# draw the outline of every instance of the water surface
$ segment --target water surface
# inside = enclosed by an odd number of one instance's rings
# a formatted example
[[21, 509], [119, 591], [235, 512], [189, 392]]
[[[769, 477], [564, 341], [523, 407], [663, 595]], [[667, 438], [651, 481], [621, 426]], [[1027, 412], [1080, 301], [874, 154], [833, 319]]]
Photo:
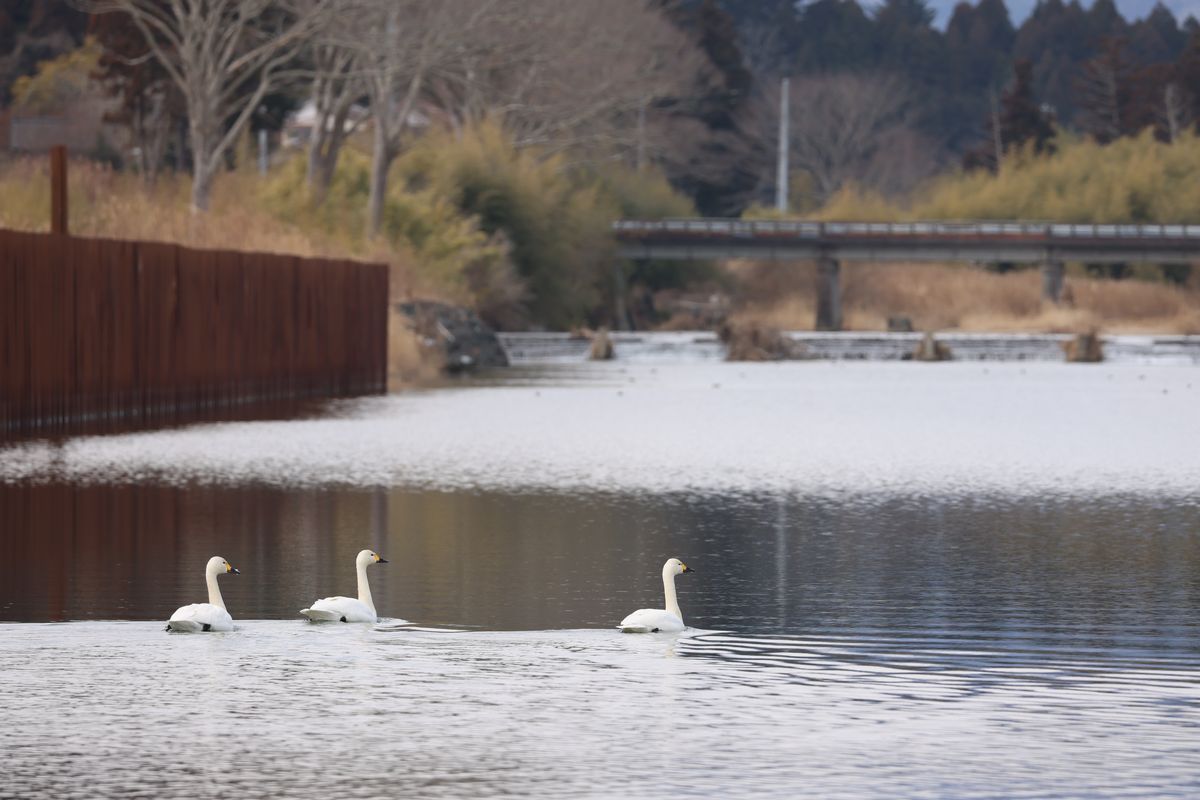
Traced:
[[[335, 405], [329, 418], [200, 426], [153, 433], [31, 443], [0, 451], [0, 618], [5, 796], [300, 797], [922, 797], [1196, 796], [1200, 784], [1200, 420], [1195, 413], [1197, 368], [1135, 365], [823, 364], [742, 365], [597, 364], [514, 371], [471, 385]], [[370, 570], [381, 626], [308, 625], [295, 612], [320, 595], [354, 592], [353, 555], [368, 546], [391, 560]], [[162, 623], [178, 605], [203, 599], [203, 562], [217, 552], [243, 571], [220, 581], [238, 631], [204, 636], [165, 634]], [[681, 636], [623, 636], [611, 627], [630, 610], [661, 603], [660, 564], [674, 554], [697, 570], [677, 580], [689, 631]]]

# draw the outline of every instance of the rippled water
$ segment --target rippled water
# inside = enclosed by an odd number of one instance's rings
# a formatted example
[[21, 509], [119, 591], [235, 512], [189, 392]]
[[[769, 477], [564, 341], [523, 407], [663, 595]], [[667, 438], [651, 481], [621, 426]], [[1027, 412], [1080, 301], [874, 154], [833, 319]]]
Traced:
[[6, 698], [5, 796], [372, 797], [538, 796], [897, 797], [1195, 796], [1196, 789], [1198, 673], [1194, 661], [1141, 650], [1104, 653], [1069, 647], [1019, 647], [950, 634], [936, 639], [863, 631], [800, 638], [699, 632], [680, 636], [631, 636], [596, 630], [455, 633], [250, 621], [232, 635], [165, 635], [156, 623], [1, 626], [0, 668], [22, 689]]
[[[1114, 365], [616, 365], [510, 372], [497, 381], [336, 406], [335, 419], [221, 425], [0, 449], [0, 621], [0, 656], [4, 797], [614, 797], [1196, 797], [1200, 781], [1200, 420], [1194, 412], [1197, 368]], [[391, 559], [370, 572], [382, 626], [312, 626], [295, 613], [318, 595], [354, 592], [352, 556], [367, 546]], [[161, 630], [174, 607], [203, 598], [203, 562], [219, 552], [243, 571], [220, 581], [238, 630], [230, 634], [174, 635]], [[629, 610], [662, 602], [658, 568], [668, 554], [683, 557], [697, 572], [677, 579], [689, 633], [631, 637], [611, 628]]]

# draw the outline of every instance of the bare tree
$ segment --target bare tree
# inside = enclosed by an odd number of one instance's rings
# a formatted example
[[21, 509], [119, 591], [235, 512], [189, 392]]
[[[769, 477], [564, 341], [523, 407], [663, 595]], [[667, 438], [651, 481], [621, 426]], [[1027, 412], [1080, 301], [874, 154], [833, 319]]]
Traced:
[[449, 74], [454, 66], [463, 62], [467, 45], [476, 39], [475, 30], [486, 18], [494, 0], [463, 0], [459, 2], [425, 2], [421, 0], [376, 0], [367, 5], [359, 17], [365, 28], [361, 29], [359, 70], [365, 82], [374, 120], [374, 137], [368, 213], [368, 236], [376, 236], [381, 228], [388, 175], [391, 164], [400, 153], [421, 99], [429, 94], [438, 77]]
[[345, 43], [353, 31], [345, 22], [338, 22], [341, 33], [314, 41], [311, 46], [313, 66], [312, 100], [315, 110], [315, 120], [308, 151], [307, 182], [318, 205], [326, 197], [343, 146], [348, 138], [357, 129], [360, 119], [350, 117], [356, 103], [365, 97], [366, 86], [358, 66], [359, 52]]
[[92, 13], [122, 13], [131, 18], [147, 42], [150, 51], [182, 93], [186, 105], [193, 162], [192, 207], [205, 212], [210, 206], [212, 183], [224, 158], [267, 93], [275, 86], [307, 40], [335, 13], [340, 2], [306, 2], [302, 0], [80, 0], [82, 7]]
[[1169, 82], [1163, 89], [1163, 101], [1162, 106], [1163, 126], [1170, 142], [1174, 142], [1192, 121], [1192, 111], [1186, 95], [1177, 82]]
[[490, 114], [502, 118], [519, 146], [536, 146], [549, 151], [569, 149], [600, 158], [623, 152], [631, 155], [641, 150], [644, 160], [670, 148], [664, 138], [654, 139], [662, 131], [650, 119], [664, 100], [678, 98], [690, 92], [694, 76], [705, 64], [693, 42], [660, 13], [642, 0], [576, 0], [566, 4], [553, 0], [508, 0], [521, 13], [494, 13], [485, 31], [495, 39], [497, 25], [504, 27], [501, 47], [473, 48], [477, 56], [463, 75], [466, 99], [456, 114], [468, 119]]
[[[792, 97], [791, 158], [796, 167], [810, 174], [816, 202], [824, 203], [846, 184], [856, 183], [885, 191], [896, 190], [898, 182], [911, 182], [927, 170], [919, 163], [907, 163], [923, 149], [914, 144], [916, 134], [909, 119], [913, 106], [911, 95], [899, 80], [883, 75], [839, 74], [792, 79], [791, 86]], [[777, 99], [769, 98], [763, 109], [777, 108]], [[927, 164], [928, 171], [937, 165]]]

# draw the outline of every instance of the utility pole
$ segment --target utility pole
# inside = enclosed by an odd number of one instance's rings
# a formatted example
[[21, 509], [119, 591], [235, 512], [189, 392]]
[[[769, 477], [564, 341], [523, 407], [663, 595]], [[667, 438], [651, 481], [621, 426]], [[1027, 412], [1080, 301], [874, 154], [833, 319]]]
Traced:
[[990, 99], [991, 109], [993, 142], [996, 171], [999, 172], [1002, 166], [1003, 152], [1002, 132], [1000, 122], [1000, 116], [995, 89], [993, 88], [990, 93]]
[[260, 128], [258, 132], [258, 164], [260, 175], [266, 176], [268, 170], [269, 163], [268, 134], [266, 128]]
[[638, 107], [637, 126], [636, 159], [636, 170], [639, 172], [643, 171], [645, 166], [645, 136], [646, 114], [646, 99], [643, 97]]
[[789, 123], [789, 93], [790, 79], [785, 77], [781, 81], [780, 115], [776, 187], [776, 210], [781, 213], [786, 213], [788, 209], [788, 177], [789, 167], [788, 163]]

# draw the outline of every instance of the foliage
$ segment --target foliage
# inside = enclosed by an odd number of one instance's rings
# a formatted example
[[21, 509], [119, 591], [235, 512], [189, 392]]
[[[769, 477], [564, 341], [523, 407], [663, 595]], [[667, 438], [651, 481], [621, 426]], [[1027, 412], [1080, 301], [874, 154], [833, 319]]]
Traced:
[[516, 149], [499, 126], [486, 123], [466, 130], [461, 136], [429, 135], [398, 160], [397, 167], [408, 191], [430, 191], [450, 201], [461, 212], [477, 220], [482, 231], [510, 242], [512, 261], [528, 293], [530, 318], [537, 325], [561, 329], [584, 323], [609, 324], [614, 286], [613, 266], [618, 263], [610, 223], [621, 214], [660, 215], [689, 213], [690, 205], [675, 195], [661, 178], [635, 175], [620, 165], [571, 170], [560, 156], [543, 158], [534, 149]]
[[1172, 144], [1159, 143], [1148, 130], [1136, 138], [1124, 138], [1106, 146], [1083, 140], [1064, 142], [1057, 154], [1039, 157], [1027, 150], [1006, 164], [995, 177], [984, 173], [951, 176], [937, 181], [912, 206], [913, 215], [929, 218], [1038, 219], [1087, 223], [1186, 223], [1200, 218], [1200, 139], [1188, 133]]
[[985, 126], [991, 134], [990, 139], [964, 154], [963, 165], [967, 169], [984, 167], [995, 172], [1004, 153], [1024, 149], [1028, 142], [1036, 154], [1053, 152], [1056, 133], [1051, 116], [1036, 103], [1032, 90], [1032, 65], [1027, 59], [1019, 59], [1014, 65], [1012, 83], [989, 114]]
[[11, 100], [12, 83], [19, 77], [35, 74], [38, 63], [50, 60], [78, 47], [83, 41], [87, 18], [70, 0], [3, 0], [0, 4], [0, 107], [8, 105]]
[[1136, 138], [1124, 138], [1107, 145], [1078, 137], [1065, 137], [1054, 155], [1037, 155], [1031, 145], [1007, 159], [998, 174], [982, 171], [958, 173], [938, 178], [902, 202], [891, 201], [853, 186], [838, 194], [819, 214], [824, 219], [867, 220], [957, 219], [976, 220], [1047, 220], [1082, 223], [1194, 223], [1200, 216], [1200, 138], [1187, 132], [1172, 144], [1158, 141], [1149, 129]]
[[[381, 233], [385, 250], [403, 254], [402, 259], [417, 264], [423, 283], [441, 294], [474, 304], [481, 310], [499, 314], [496, 304], [519, 304], [522, 292], [504, 294], [503, 302], [495, 296], [497, 277], [507, 273], [507, 249], [502, 241], [482, 231], [476, 220], [462, 213], [448, 197], [431, 189], [409, 190], [393, 185], [385, 199]], [[344, 152], [322, 203], [314, 203], [305, 183], [305, 162], [295, 157], [272, 175], [261, 194], [262, 202], [274, 217], [320, 232], [348, 252], [369, 257], [380, 247], [364, 238], [370, 170], [369, 157], [351, 148]], [[506, 309], [505, 313], [519, 313], [519, 309]]]
[[[499, 126], [485, 123], [457, 135], [432, 133], [419, 140], [395, 162], [385, 201], [381, 237], [388, 248], [405, 253], [425, 281], [444, 294], [472, 304], [488, 322], [507, 328], [531, 325], [562, 329], [582, 324], [610, 324], [614, 288], [613, 269], [618, 263], [610, 223], [620, 216], [653, 217], [691, 215], [692, 206], [655, 173], [637, 173], [618, 164], [569, 169], [562, 157], [542, 158], [535, 149], [517, 149]], [[271, 178], [262, 201], [275, 216], [318, 231], [358, 253], [372, 247], [364, 238], [370, 165], [367, 155], [348, 147], [340, 161], [323, 203], [315, 204], [304, 186], [304, 165], [296, 158]], [[657, 287], [706, 278], [711, 272], [684, 264], [647, 264], [630, 273], [631, 282]]]
[[18, 78], [13, 84], [12, 91], [15, 105], [29, 112], [44, 114], [59, 112], [87, 94], [92, 74], [100, 59], [101, 49], [95, 42], [89, 41], [83, 46], [52, 59], [39, 63], [34, 74]]

